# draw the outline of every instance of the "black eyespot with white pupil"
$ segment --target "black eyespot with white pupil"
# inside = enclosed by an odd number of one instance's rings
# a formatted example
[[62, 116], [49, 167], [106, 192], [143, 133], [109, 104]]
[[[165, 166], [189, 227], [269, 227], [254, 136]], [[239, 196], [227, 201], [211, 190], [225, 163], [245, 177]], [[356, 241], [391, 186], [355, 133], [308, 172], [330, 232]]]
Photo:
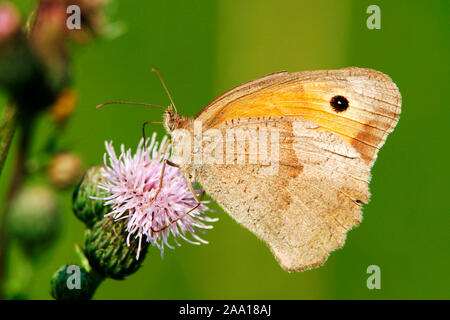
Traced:
[[348, 109], [349, 105], [349, 101], [344, 96], [338, 95], [336, 96], [335, 96], [330, 100], [330, 104], [335, 112], [340, 113], [338, 112], [342, 112]]

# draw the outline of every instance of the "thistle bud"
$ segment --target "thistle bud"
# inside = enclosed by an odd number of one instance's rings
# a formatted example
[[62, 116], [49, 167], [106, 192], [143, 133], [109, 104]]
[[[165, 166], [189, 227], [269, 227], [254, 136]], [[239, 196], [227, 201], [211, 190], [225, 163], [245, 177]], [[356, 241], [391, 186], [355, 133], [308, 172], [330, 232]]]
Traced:
[[80, 159], [77, 155], [70, 153], [66, 152], [62, 152], [54, 156], [51, 160], [49, 165], [47, 169], [47, 175], [50, 181], [53, 186], [59, 189], [67, 188], [75, 184], [81, 178], [82, 174], [82, 169], [83, 165]]
[[140, 238], [135, 238], [129, 239], [125, 221], [123, 220], [115, 222], [113, 218], [109, 217], [105, 218], [97, 222], [92, 229], [86, 231], [85, 238], [85, 253], [92, 268], [97, 272], [103, 276], [112, 278], [117, 280], [121, 280], [137, 271], [140, 267], [146, 255], [148, 244], [144, 239], [143, 243]]
[[111, 211], [110, 207], [104, 206], [104, 201], [102, 200], [92, 199], [96, 197], [105, 196], [105, 193], [98, 188], [98, 184], [103, 181], [103, 167], [91, 167], [85, 174], [82, 180], [75, 190], [73, 196], [72, 208], [75, 215], [89, 227], [90, 227], [103, 218], [105, 214]]
[[56, 81], [45, 68], [30, 44], [28, 36], [22, 30], [20, 23], [20, 18], [12, 5], [3, 3], [0, 7], [0, 86], [20, 110], [20, 122], [30, 121], [34, 116], [54, 102], [60, 91], [63, 86], [67, 86], [68, 78], [68, 72], [59, 77], [59, 82]]
[[27, 249], [32, 251], [46, 246], [53, 240], [59, 229], [59, 217], [61, 209], [58, 199], [52, 190], [45, 186], [39, 185], [33, 185], [24, 187], [12, 202], [10, 212], [8, 216], [8, 230], [12, 237], [16, 238]]
[[59, 300], [87, 300], [91, 299], [97, 288], [103, 279], [103, 278], [98, 275], [94, 272], [88, 272], [83, 268], [76, 265], [63, 265], [53, 275], [51, 279], [51, 294], [54, 299]]

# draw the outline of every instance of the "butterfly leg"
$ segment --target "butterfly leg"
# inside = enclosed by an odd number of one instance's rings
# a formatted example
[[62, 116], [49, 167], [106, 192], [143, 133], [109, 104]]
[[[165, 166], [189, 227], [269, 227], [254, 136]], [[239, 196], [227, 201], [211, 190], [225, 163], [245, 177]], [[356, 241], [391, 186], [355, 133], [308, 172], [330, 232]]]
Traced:
[[[165, 143], [163, 147], [156, 157], [156, 158], [150, 161], [149, 163], [145, 164], [145, 167], [148, 167], [155, 159], [159, 159], [161, 156], [165, 154], [168, 147], [171, 142], [169, 138]], [[178, 167], [177, 165], [170, 161], [166, 159], [165, 158], [161, 175], [161, 179], [160, 183], [162, 186], [162, 181], [166, 163], [172, 166]], [[144, 125], [145, 127], [145, 122]], [[144, 133], [145, 135], [145, 132]]]
[[[163, 147], [159, 153], [158, 155], [158, 159], [160, 156], [165, 154], [168, 147], [171, 141], [169, 140], [171, 139], [167, 139]], [[173, 163], [168, 160], [167, 159], [168, 164], [170, 162], [170, 165], [173, 166], [175, 165]]]
[[[186, 212], [177, 218], [172, 220], [168, 217], [170, 223], [161, 228], [156, 230], [151, 227], [151, 231], [154, 233], [162, 231], [166, 229], [171, 225], [179, 220], [186, 215], [197, 209], [199, 207], [204, 196], [204, 192], [203, 191], [200, 200], [195, 192], [195, 191], [191, 181], [187, 179], [188, 186], [195, 200], [196, 205]], [[163, 187], [163, 180], [166, 167], [168, 165], [179, 168], [180, 166], [174, 163], [167, 159], [164, 158], [161, 172], [159, 184], [158, 188], [150, 204], [145, 207], [146, 208], [150, 207], [156, 200]], [[159, 153], [157, 157], [158, 159], [162, 155], [164, 155], [170, 143], [170, 139], [168, 139]], [[143, 131], [145, 127], [145, 123], [143, 129]], [[146, 165], [147, 167], [150, 163]]]
[[157, 121], [145, 121], [142, 126], [142, 135], [145, 143], [146, 139], [145, 129], [148, 124], [163, 124], [163, 122]]
[[169, 160], [165, 159], [163, 162], [160, 179], [159, 184], [159, 186], [155, 194], [155, 195], [150, 203], [150, 204], [145, 207], [146, 208], [150, 207], [156, 200], [159, 194], [162, 189], [163, 183], [163, 179], [166, 166]]
[[[191, 192], [196, 202], [196, 205], [189, 210], [184, 213], [176, 219], [172, 220], [168, 216], [169, 220], [169, 223], [160, 229], [154, 230], [153, 227], [151, 229], [154, 233], [162, 231], [166, 229], [171, 225], [179, 220], [186, 215], [187, 215], [198, 208], [201, 204], [201, 202], [203, 199], [205, 193], [203, 192], [202, 192], [200, 200], [195, 192], [195, 191], [191, 181], [187, 179], [189, 189]], [[169, 160], [165, 160], [167, 164], [168, 164], [175, 167], [180, 167], [174, 163], [170, 162]]]
[[[155, 195], [150, 203], [150, 204], [145, 207], [146, 208], [150, 207], [156, 200], [157, 196], [158, 196], [162, 189], [163, 184], [163, 180], [166, 166], [168, 164], [172, 166], [176, 166], [177, 165], [173, 163], [167, 159], [164, 159], [163, 162], [161, 173], [160, 177], [159, 186]], [[160, 152], [157, 157], [158, 158], [162, 155], [164, 155], [170, 143], [170, 139], [168, 139]], [[149, 166], [151, 162], [147, 164], [144, 166]]]
[[144, 145], [146, 141], [145, 127], [149, 124], [152, 122], [151, 121], [147, 121], [143, 123], [142, 128], [142, 134], [144, 141]]

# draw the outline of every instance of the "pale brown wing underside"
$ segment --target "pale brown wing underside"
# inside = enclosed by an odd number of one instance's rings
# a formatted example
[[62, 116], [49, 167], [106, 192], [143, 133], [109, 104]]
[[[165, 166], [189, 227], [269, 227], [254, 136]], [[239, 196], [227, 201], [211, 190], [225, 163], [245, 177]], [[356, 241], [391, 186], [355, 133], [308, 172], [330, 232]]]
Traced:
[[266, 126], [279, 131], [281, 144], [280, 148], [285, 151], [280, 154], [280, 164], [278, 173], [273, 175], [261, 175], [261, 165], [239, 164], [219, 165], [201, 165], [192, 170], [194, 177], [220, 206], [237, 221], [267, 243], [283, 268], [289, 271], [300, 271], [321, 265], [331, 251], [342, 246], [345, 240], [346, 231], [361, 221], [360, 204], [368, 201], [369, 168], [356, 150], [334, 134], [317, 130], [317, 124], [307, 120], [269, 117], [236, 120], [223, 123], [220, 127], [221, 130], [239, 127], [248, 129]]

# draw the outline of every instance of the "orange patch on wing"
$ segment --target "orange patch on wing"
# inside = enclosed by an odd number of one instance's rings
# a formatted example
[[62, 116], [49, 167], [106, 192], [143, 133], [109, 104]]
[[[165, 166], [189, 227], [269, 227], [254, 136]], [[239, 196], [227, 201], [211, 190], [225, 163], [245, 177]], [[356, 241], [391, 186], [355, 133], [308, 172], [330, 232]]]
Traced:
[[292, 117], [305, 119], [317, 123], [323, 129], [339, 135], [342, 139], [351, 143], [367, 162], [370, 162], [376, 152], [377, 148], [385, 133], [385, 123], [373, 121], [371, 125], [366, 124], [370, 121], [359, 106], [349, 98], [350, 102], [349, 108], [341, 113], [336, 113], [328, 103], [335, 93], [327, 91], [323, 86], [315, 91], [308, 87], [306, 91], [304, 87], [294, 86], [283, 88], [275, 86], [261, 90], [256, 94], [241, 97], [223, 108], [211, 122], [208, 126], [215, 127], [228, 120], [240, 118], [263, 117]]

